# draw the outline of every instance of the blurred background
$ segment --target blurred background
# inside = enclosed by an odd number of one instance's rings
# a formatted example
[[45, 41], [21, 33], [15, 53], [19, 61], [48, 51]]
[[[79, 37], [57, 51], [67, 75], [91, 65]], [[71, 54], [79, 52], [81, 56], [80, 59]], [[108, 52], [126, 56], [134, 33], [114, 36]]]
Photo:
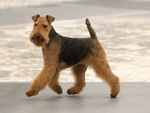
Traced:
[[[33, 23], [31, 19], [32, 15], [39, 14], [43, 16], [48, 15], [53, 15], [56, 19], [53, 24], [56, 31], [62, 35], [76, 37], [89, 37], [89, 34], [86, 28], [85, 22], [85, 18], [89, 18], [93, 26], [96, 31], [100, 41], [105, 49], [111, 67], [114, 73], [119, 76], [122, 82], [150, 82], [150, 6], [150, 0], [0, 0], [0, 82], [28, 82], [33, 80], [41, 70], [43, 65], [43, 61], [41, 49], [34, 46], [29, 40], [29, 36], [32, 29]], [[63, 82], [70, 82], [74, 80], [69, 69], [67, 69], [61, 72], [60, 81]], [[90, 67], [86, 73], [86, 82], [95, 82], [100, 81]]]

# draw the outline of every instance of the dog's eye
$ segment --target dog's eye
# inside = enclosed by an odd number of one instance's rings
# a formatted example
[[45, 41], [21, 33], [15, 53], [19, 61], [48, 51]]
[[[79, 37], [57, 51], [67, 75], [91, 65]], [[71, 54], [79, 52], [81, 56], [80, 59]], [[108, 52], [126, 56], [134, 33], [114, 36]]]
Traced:
[[43, 25], [43, 28], [47, 28], [49, 26], [47, 25]]
[[36, 27], [37, 25], [35, 22], [34, 26]]

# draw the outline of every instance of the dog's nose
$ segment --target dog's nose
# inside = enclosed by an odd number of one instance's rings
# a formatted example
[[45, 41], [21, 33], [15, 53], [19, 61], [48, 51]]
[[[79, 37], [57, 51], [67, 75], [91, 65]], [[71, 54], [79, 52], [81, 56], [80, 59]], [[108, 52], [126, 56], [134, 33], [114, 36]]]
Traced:
[[35, 34], [33, 38], [35, 40], [40, 40], [41, 38], [40, 34]]

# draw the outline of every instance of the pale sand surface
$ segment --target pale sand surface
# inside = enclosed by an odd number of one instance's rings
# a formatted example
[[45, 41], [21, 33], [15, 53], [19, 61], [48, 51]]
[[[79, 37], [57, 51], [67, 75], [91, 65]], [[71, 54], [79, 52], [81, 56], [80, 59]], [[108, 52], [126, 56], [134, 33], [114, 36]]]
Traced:
[[66, 94], [66, 90], [73, 84], [69, 83], [65, 83], [61, 84], [64, 90], [64, 92], [62, 95], [58, 95], [48, 88], [47, 88], [42, 91], [36, 96], [30, 98], [25, 96], [25, 93], [24, 95], [26, 89], [29, 85], [29, 83], [14, 83], [8, 82], [10, 83], [0, 83], [0, 113], [149, 113], [150, 111], [150, 101], [149, 103], [150, 98], [149, 93], [150, 95], [150, 89], [149, 91], [150, 84], [148, 83], [122, 83], [121, 93], [119, 95], [116, 99], [111, 99], [109, 96], [109, 89], [107, 85], [103, 83], [88, 83], [87, 85], [81, 94], [73, 96], [70, 96]]

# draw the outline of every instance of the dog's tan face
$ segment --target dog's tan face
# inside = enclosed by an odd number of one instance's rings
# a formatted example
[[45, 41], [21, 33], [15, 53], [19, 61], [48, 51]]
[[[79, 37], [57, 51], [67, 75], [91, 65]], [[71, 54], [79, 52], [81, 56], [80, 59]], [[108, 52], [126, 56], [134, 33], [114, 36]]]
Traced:
[[47, 44], [48, 44], [49, 40], [49, 34], [52, 27], [51, 24], [55, 19], [55, 18], [49, 15], [45, 16], [47, 17], [42, 17], [39, 15], [34, 15], [36, 16], [32, 16], [32, 21], [33, 19], [34, 23], [33, 29], [30, 35], [30, 41], [34, 44], [39, 47], [41, 47]]

